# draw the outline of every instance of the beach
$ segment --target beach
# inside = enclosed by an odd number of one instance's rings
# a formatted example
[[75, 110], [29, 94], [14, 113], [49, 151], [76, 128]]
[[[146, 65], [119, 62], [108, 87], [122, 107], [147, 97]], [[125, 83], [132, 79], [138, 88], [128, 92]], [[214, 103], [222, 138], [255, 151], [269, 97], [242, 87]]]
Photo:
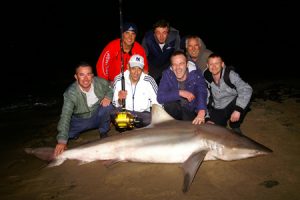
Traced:
[[[61, 102], [47, 106], [37, 106], [19, 111], [9, 111], [1, 112], [1, 158], [0, 171], [1, 175], [0, 186], [0, 195], [2, 200], [33, 199], [85, 199], [89, 200], [100, 199], [120, 199], [124, 200], [135, 199], [216, 199], [220, 200], [249, 199], [263, 200], [268, 199], [276, 200], [283, 199], [300, 199], [300, 195], [298, 191], [300, 187], [300, 122], [300, 94], [298, 85], [293, 82], [265, 82], [256, 86], [250, 110], [241, 128], [245, 135], [273, 150], [270, 155], [235, 161], [205, 161], [201, 166], [189, 190], [186, 194], [182, 192], [183, 174], [179, 164], [117, 163], [107, 169], [100, 161], [80, 165], [77, 161], [69, 160], [57, 167], [47, 168], [47, 163], [25, 153], [23, 148], [30, 147], [55, 146], [56, 128], [60, 113]], [[97, 130], [92, 130], [82, 134], [78, 140], [69, 142], [70, 149], [100, 138]], [[112, 137], [118, 133], [113, 129], [108, 133]]]

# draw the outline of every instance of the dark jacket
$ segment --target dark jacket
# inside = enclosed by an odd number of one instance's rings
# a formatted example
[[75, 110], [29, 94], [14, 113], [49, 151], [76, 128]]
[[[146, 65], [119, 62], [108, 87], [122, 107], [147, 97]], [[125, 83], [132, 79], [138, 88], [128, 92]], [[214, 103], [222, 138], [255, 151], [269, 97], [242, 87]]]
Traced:
[[[200, 110], [205, 110], [207, 109], [206, 105], [207, 101], [207, 89], [204, 77], [199, 69], [191, 71], [189, 71], [185, 83], [185, 90], [186, 90], [194, 94], [196, 98], [192, 101], [187, 103], [186, 106], [189, 110], [197, 112]], [[179, 95], [178, 81], [173, 71], [169, 68], [164, 71], [160, 83], [158, 91], [157, 99], [160, 104], [163, 104], [169, 102], [175, 101], [179, 101], [181, 97]]]
[[146, 32], [142, 42], [142, 45], [145, 49], [148, 61], [149, 69], [149, 75], [151, 75], [156, 81], [160, 76], [161, 78], [162, 71], [168, 68], [170, 64], [170, 57], [172, 53], [176, 50], [180, 49], [180, 38], [179, 31], [171, 27], [170, 30], [168, 37], [164, 46], [163, 49], [160, 48], [159, 43], [155, 37], [154, 34], [153, 30]]

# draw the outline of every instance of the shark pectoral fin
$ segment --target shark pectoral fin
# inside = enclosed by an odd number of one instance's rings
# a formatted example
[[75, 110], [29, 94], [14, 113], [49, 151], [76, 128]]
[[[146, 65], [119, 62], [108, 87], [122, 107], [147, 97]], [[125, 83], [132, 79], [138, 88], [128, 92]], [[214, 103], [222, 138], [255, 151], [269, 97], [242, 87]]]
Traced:
[[55, 159], [48, 164], [47, 167], [52, 167], [57, 166], [62, 164], [66, 159], [60, 159], [62, 158], [58, 159]]
[[184, 176], [183, 191], [184, 193], [188, 191], [191, 184], [198, 170], [198, 169], [203, 161], [208, 151], [206, 149], [205, 151], [201, 151], [193, 154], [183, 163], [182, 167], [184, 171]]

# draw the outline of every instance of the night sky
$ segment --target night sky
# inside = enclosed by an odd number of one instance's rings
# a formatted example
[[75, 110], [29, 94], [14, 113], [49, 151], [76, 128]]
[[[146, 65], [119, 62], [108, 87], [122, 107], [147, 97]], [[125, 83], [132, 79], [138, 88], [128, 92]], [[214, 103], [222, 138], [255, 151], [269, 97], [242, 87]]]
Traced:
[[[144, 33], [151, 28], [153, 23], [160, 18], [164, 18], [170, 21], [171, 25], [180, 31], [181, 36], [192, 34], [197, 34], [202, 38], [208, 49], [223, 54], [226, 63], [234, 65], [246, 79], [260, 78], [275, 79], [281, 76], [298, 76], [294, 71], [299, 65], [295, 58], [296, 52], [296, 38], [300, 36], [295, 31], [299, 28], [298, 11], [293, 3], [282, 1], [269, 3], [255, 2], [223, 3], [185, 0], [180, 3], [173, 1], [135, 1], [123, 0], [122, 9], [123, 21], [131, 21], [137, 24], [139, 31], [136, 41], [141, 42]], [[14, 82], [6, 89], [11, 90], [15, 85], [22, 84], [24, 88], [36, 87], [46, 85], [60, 83], [63, 91], [68, 83], [73, 80], [73, 68], [79, 61], [86, 61], [95, 65], [102, 50], [108, 42], [120, 36], [120, 18], [119, 1], [114, 0], [104, 2], [87, 1], [63, 3], [54, 1], [24, 2], [11, 2], [2, 8], [4, 22], [2, 31], [4, 43], [3, 47], [5, 65], [3, 69], [7, 77]]]

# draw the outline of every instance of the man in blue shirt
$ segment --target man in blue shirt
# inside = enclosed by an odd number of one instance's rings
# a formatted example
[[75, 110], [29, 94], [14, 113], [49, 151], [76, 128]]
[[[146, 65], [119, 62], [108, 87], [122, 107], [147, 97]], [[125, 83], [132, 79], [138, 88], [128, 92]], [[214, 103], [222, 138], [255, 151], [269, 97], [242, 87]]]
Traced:
[[187, 57], [185, 53], [181, 51], [175, 51], [171, 56], [170, 60], [171, 62], [171, 67], [167, 69], [163, 72], [162, 78], [159, 85], [157, 99], [160, 104], [163, 104], [165, 110], [174, 118], [178, 120], [192, 121], [193, 124], [200, 124], [205, 122], [205, 116], [207, 108], [206, 106], [207, 102], [207, 89], [204, 77], [199, 69], [197, 69], [194, 63], [190, 61], [187, 61]]

